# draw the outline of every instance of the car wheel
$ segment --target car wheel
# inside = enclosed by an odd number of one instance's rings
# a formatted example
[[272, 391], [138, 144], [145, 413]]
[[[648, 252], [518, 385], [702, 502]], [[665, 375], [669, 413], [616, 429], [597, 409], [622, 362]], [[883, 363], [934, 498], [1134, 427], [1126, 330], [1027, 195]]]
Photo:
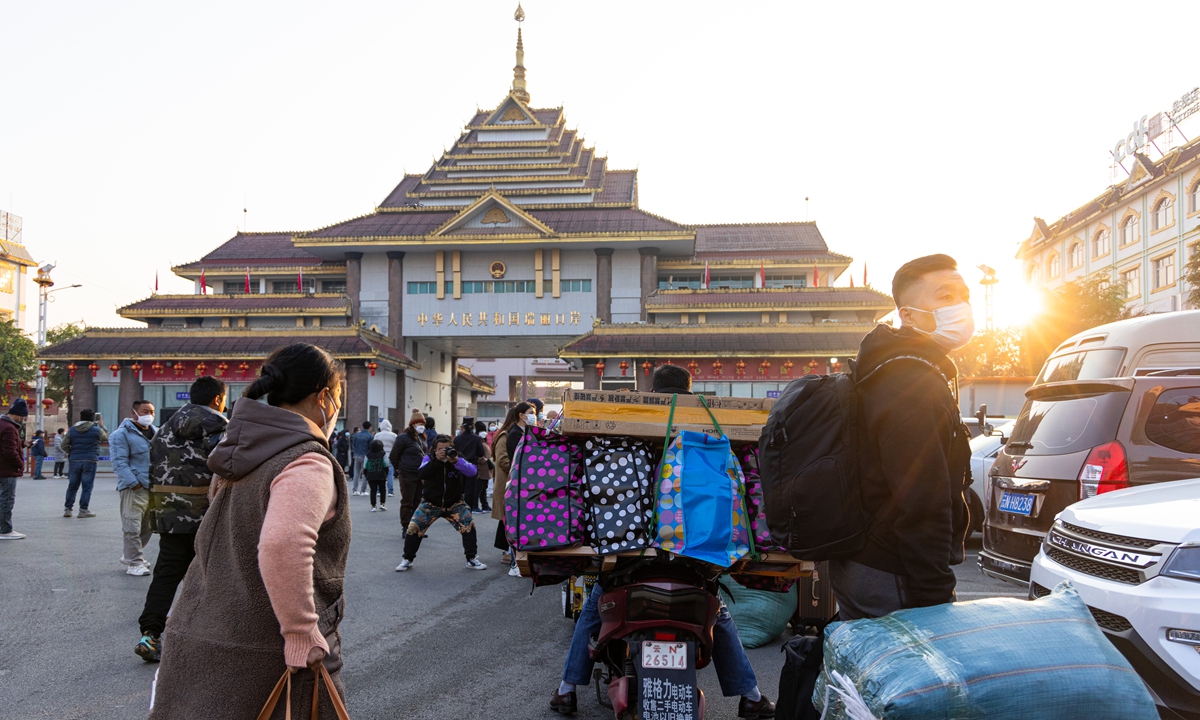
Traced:
[[984, 509], [981, 501], [973, 489], [969, 489], [968, 496], [970, 519], [970, 529], [971, 533], [982, 532], [984, 519]]

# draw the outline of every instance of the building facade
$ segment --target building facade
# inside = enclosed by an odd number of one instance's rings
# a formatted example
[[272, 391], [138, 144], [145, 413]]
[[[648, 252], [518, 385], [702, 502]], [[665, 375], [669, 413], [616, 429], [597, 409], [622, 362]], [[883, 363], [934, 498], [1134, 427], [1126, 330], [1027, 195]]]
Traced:
[[179, 379], [212, 372], [247, 383], [269, 350], [296, 339], [314, 342], [334, 352], [348, 366], [346, 423], [387, 416], [403, 424], [412, 408], [422, 409], [446, 429], [468, 414], [497, 419], [509, 405], [543, 387], [582, 382], [586, 387], [646, 388], [652, 368], [670, 362], [692, 368], [700, 390], [725, 394], [766, 396], [800, 373], [838, 369], [878, 319], [894, 307], [889, 296], [868, 288], [833, 287], [852, 259], [830, 251], [814, 222], [688, 226], [640, 208], [637, 171], [612, 167], [567, 124], [563, 108], [535, 108], [524, 81], [523, 40], [519, 30], [513, 87], [494, 109], [477, 113], [457, 140], [425, 173], [405, 175], [372, 213], [311, 231], [238, 234], [199, 260], [173, 269], [196, 284], [194, 295], [155, 295], [119, 309], [122, 316], [146, 322], [146, 329], [90, 330], [83, 337], [46, 350], [45, 357], [100, 371], [77, 371], [77, 405], [102, 394], [119, 399], [162, 383], [163, 403], [169, 403]]
[[26, 323], [27, 306], [36, 302], [36, 298], [31, 297], [29, 268], [36, 268], [36, 263], [23, 244], [21, 218], [5, 211], [0, 211], [0, 322], [13, 321], [19, 329], [28, 330]]

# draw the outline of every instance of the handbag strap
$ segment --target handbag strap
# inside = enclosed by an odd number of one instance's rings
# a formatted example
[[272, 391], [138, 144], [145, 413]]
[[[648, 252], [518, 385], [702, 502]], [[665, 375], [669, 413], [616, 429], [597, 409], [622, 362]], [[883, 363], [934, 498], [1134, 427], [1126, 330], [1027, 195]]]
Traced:
[[[652, 536], [649, 540], [656, 541], [658, 535], [659, 513], [658, 509], [659, 505], [658, 495], [661, 491], [660, 487], [662, 479], [661, 472], [657, 472], [652, 485], [654, 492], [652, 520], [648, 531]], [[675, 393], [672, 397], [664, 442], [663, 455], [664, 459], [671, 442], [671, 436], [675, 411], [679, 394]], [[641, 549], [640, 558], [645, 556], [646, 548]], [[658, 466], [662, 467], [662, 460]]]
[[724, 433], [707, 402], [704, 395], [698, 394], [697, 396], [703, 406], [707, 412], [714, 425], [715, 428], [719, 435], [723, 436]]
[[[311, 720], [319, 720], [320, 711], [319, 704], [319, 692], [323, 679], [326, 688], [329, 693], [338, 720], [350, 720], [348, 713], [329, 672], [321, 661], [311, 669], [314, 673], [314, 684], [311, 711]], [[285, 708], [285, 720], [291, 720], [291, 677], [293, 673], [289, 669], [285, 669], [283, 675], [277, 683], [264, 706], [258, 715], [256, 720], [269, 720], [274, 713], [280, 698], [286, 691]]]

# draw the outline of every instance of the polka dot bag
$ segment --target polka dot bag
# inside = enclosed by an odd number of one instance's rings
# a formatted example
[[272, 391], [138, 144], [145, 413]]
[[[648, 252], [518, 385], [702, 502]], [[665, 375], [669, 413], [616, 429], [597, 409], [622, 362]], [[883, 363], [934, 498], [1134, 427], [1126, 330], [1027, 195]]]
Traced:
[[597, 552], [603, 555], [648, 548], [655, 498], [653, 487], [655, 467], [653, 452], [649, 443], [638, 439], [621, 437], [595, 437], [581, 443], [581, 461], [585, 469], [583, 488], [585, 501], [588, 507], [587, 534]]
[[515, 450], [505, 502], [506, 537], [510, 545], [525, 551], [551, 550], [576, 546], [584, 543], [585, 511], [579, 479], [580, 469], [573, 459], [577, 452], [573, 446], [574, 440], [534, 426], [526, 432]]

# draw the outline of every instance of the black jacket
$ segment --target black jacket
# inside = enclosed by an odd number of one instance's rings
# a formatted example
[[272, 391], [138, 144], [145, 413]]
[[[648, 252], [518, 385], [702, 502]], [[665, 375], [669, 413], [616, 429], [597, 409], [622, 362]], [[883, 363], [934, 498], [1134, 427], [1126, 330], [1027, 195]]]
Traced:
[[398, 435], [389, 456], [389, 460], [392, 466], [405, 473], [418, 473], [421, 463], [427, 451], [427, 447], [423, 436], [418, 435], [415, 440], [406, 430]]
[[963, 562], [966, 532], [969, 527], [968, 508], [963, 492], [971, 483], [969, 438], [950, 385], [956, 383], [957, 369], [939, 345], [911, 329], [879, 326], [862, 341], [855, 370], [861, 407], [863, 448], [861, 470], [863, 502], [869, 521], [866, 547], [852, 559], [868, 566], [904, 577], [907, 607], [921, 607], [952, 601], [956, 578], [950, 566]]
[[477, 468], [460, 455], [454, 465], [432, 458], [419, 470], [418, 476], [422, 484], [422, 499], [435, 507], [450, 508], [463, 502], [464, 486], [464, 477], [476, 477]]
[[477, 434], [472, 430], [468, 430], [461, 433], [453, 439], [453, 445], [460, 455], [468, 461], [474, 463], [479, 461], [485, 454], [483, 442]]

